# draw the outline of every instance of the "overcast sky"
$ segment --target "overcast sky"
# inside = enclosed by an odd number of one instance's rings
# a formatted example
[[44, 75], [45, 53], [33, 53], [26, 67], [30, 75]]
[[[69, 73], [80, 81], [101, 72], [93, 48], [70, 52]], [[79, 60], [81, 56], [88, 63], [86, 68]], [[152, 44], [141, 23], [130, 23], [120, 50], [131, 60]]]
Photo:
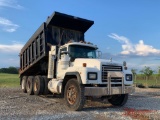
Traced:
[[64, 0], [6, 0], [0, 0], [0, 67], [19, 66], [19, 59], [18, 55], [21, 49], [35, 31], [41, 24], [41, 23], [46, 21], [47, 17], [51, 15], [55, 11], [56, 11], [76, 16], [88, 19], [94, 21], [94, 25], [85, 33], [85, 39], [97, 45], [104, 55], [105, 58], [112, 58], [114, 60], [121, 62], [125, 60], [130, 68], [140, 69], [145, 66], [149, 66], [156, 70], [160, 63], [160, 14], [159, 16], [160, 8], [160, 0], [103, 0], [99, 1], [95, 0], [83, 0], [79, 1], [71, 0], [64, 1]]

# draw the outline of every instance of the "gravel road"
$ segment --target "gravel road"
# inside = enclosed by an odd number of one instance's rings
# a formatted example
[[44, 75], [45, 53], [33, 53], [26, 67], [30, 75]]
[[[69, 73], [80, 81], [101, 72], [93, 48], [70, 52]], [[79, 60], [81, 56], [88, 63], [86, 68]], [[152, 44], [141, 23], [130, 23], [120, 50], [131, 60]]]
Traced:
[[37, 120], [35, 119], [42, 120], [63, 120], [61, 119], [70, 120], [103, 120], [131, 120], [135, 119], [142, 120], [156, 120], [160, 119], [160, 89], [144, 89], [136, 88], [136, 92], [134, 94], [130, 95], [127, 104], [122, 107], [115, 107], [110, 104], [106, 101], [101, 102], [98, 100], [87, 100], [83, 110], [81, 111], [68, 111], [64, 104], [63, 98], [60, 98], [60, 96], [55, 96], [51, 95], [46, 97], [47, 96], [29, 96], [21, 91], [20, 88], [0, 88], [0, 119], [5, 120], [15, 119], [15, 120], [19, 119], [26, 120], [24, 119]]

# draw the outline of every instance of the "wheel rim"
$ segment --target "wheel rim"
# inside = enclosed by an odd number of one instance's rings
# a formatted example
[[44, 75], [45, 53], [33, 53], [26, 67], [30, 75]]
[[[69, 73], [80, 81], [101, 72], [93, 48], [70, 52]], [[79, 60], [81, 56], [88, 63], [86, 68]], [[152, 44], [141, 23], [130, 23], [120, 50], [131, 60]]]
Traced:
[[37, 91], [38, 88], [38, 84], [36, 80], [34, 83], [34, 91]]
[[72, 85], [68, 87], [67, 92], [67, 99], [69, 103], [70, 104], [74, 104], [76, 101], [77, 95], [77, 91], [74, 85]]
[[31, 90], [30, 89], [31, 84], [30, 81], [27, 81], [27, 91]]
[[21, 88], [24, 89], [25, 87], [25, 82], [23, 78], [22, 83], [22, 84]]

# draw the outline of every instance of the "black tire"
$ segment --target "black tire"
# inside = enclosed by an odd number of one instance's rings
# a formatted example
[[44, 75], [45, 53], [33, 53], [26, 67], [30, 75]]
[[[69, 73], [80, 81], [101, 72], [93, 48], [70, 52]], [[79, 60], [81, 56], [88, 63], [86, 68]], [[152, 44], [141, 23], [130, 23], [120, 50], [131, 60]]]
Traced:
[[108, 98], [108, 102], [115, 106], [123, 106], [125, 103], [126, 105], [126, 103], [128, 99], [128, 94], [123, 94], [119, 95], [113, 95], [109, 100]]
[[80, 85], [76, 79], [72, 79], [68, 81], [65, 87], [64, 96], [65, 102], [68, 108], [71, 110], [77, 111], [82, 109], [85, 103], [85, 99], [84, 92], [85, 89], [84, 86]]
[[33, 76], [29, 76], [27, 79], [27, 80], [26, 84], [27, 82], [26, 86], [27, 94], [29, 95], [33, 95]]
[[44, 86], [43, 95], [46, 95], [50, 93], [50, 92], [48, 88], [48, 84], [49, 80], [46, 76], [42, 76], [44, 81]]
[[27, 92], [26, 88], [27, 76], [23, 76], [22, 79], [21, 84], [21, 88], [24, 93], [28, 93]]
[[34, 78], [33, 91], [35, 95], [41, 95], [43, 93], [44, 85], [44, 81], [42, 76], [35, 76]]

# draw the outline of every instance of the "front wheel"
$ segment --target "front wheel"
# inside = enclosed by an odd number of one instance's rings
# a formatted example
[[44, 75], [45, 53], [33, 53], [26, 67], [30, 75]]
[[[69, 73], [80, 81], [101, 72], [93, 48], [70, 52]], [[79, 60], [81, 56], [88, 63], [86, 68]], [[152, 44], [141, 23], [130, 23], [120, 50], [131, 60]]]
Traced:
[[82, 109], [85, 103], [84, 88], [84, 86], [80, 85], [76, 79], [72, 79], [68, 81], [65, 87], [64, 97], [66, 104], [70, 110], [74, 110], [77, 111]]
[[127, 102], [128, 98], [128, 94], [123, 94], [119, 95], [113, 95], [109, 100], [108, 98], [108, 102], [115, 106], [122, 106]]

